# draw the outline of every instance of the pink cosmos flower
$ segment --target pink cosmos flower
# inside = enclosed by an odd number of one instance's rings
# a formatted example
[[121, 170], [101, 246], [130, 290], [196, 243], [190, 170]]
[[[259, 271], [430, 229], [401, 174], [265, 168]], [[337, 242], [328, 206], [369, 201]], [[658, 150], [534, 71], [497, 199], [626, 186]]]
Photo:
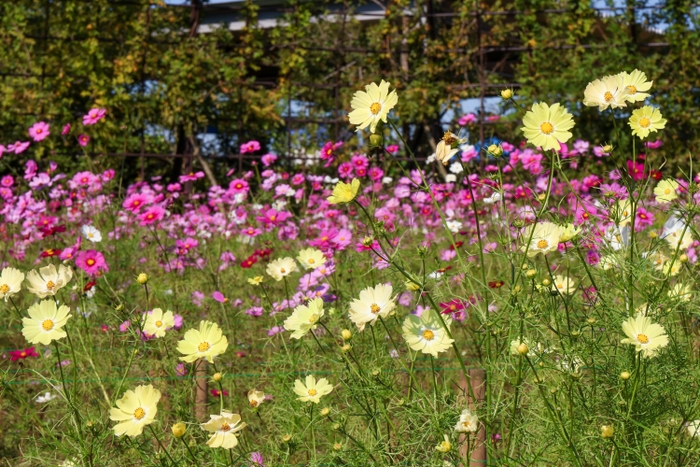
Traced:
[[458, 123], [461, 126], [465, 126], [468, 124], [475, 122], [477, 119], [476, 115], [473, 113], [469, 113], [459, 118]]
[[134, 213], [138, 213], [144, 205], [148, 204], [149, 200], [147, 197], [141, 194], [132, 194], [127, 197], [122, 204], [122, 207]]
[[71, 128], [71, 124], [70, 123], [66, 123], [68, 124], [65, 124], [62, 130], [61, 134], [65, 136], [66, 135], [70, 132]]
[[87, 146], [90, 140], [90, 137], [84, 134], [82, 134], [78, 136], [78, 141], [79, 145], [83, 147]]
[[103, 272], [108, 272], [109, 268], [102, 254], [95, 250], [88, 250], [86, 251], [81, 251], [76, 257], [75, 262], [76, 266], [84, 271], [91, 276], [99, 275]]
[[29, 147], [30, 143], [29, 141], [25, 142], [16, 141], [14, 144], [11, 144], [7, 146], [7, 151], [10, 152], [14, 152], [15, 154], [19, 154], [23, 152]]
[[0, 186], [5, 187], [9, 187], [13, 186], [14, 182], [14, 179], [12, 175], [4, 175], [0, 180]]
[[389, 154], [394, 154], [398, 152], [400, 148], [399, 147], [398, 145], [390, 145], [385, 148], [387, 152], [391, 153]]
[[152, 206], [142, 213], [138, 217], [140, 221], [140, 225], [143, 226], [150, 225], [162, 219], [165, 215], [165, 211], [162, 207], [155, 205], [157, 206]]
[[12, 361], [23, 360], [29, 357], [39, 357], [38, 353], [35, 351], [35, 347], [26, 348], [26, 349], [10, 351], [10, 360]]
[[253, 153], [260, 150], [261, 146], [259, 142], [254, 140], [248, 142], [241, 145], [240, 149], [240, 153], [243, 154]]
[[228, 299], [221, 293], [222, 292], [217, 291], [213, 292], [212, 297], [215, 300], [220, 303], [224, 303], [228, 302]]
[[247, 181], [243, 179], [233, 179], [229, 184], [229, 191], [235, 194], [243, 193], [247, 193], [249, 189], [249, 185]]
[[204, 177], [204, 172], [200, 171], [195, 173], [194, 172], [190, 172], [189, 174], [184, 175], [180, 175], [179, 180], [180, 183], [184, 183], [190, 181], [196, 181], [196, 180]]
[[49, 124], [42, 121], [36, 123], [30, 127], [28, 131], [31, 138], [36, 142], [41, 141], [50, 135]]
[[102, 108], [92, 108], [87, 114], [83, 116], [83, 125], [87, 126], [88, 125], [93, 125], [106, 116], [106, 109]]
[[278, 158], [275, 154], [273, 154], [269, 153], [262, 156], [261, 159], [262, 164], [266, 167], [268, 167], [274, 163]]

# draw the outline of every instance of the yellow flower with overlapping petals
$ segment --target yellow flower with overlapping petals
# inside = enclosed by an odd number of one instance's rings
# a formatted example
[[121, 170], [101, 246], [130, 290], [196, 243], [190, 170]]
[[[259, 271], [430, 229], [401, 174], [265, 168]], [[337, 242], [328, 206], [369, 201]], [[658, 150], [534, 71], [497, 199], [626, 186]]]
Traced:
[[315, 269], [321, 266], [326, 263], [326, 258], [322, 251], [318, 249], [314, 248], [309, 248], [300, 251], [296, 259], [303, 265], [305, 269]]
[[584, 97], [583, 104], [590, 107], [598, 107], [601, 112], [610, 107], [615, 108], [626, 107], [625, 97], [627, 92], [620, 75], [606, 76], [601, 79], [597, 79], [587, 85], [584, 91]]
[[526, 245], [521, 246], [521, 251], [526, 252], [528, 257], [533, 257], [540, 253], [545, 255], [549, 253], [557, 251], [561, 237], [565, 230], [558, 225], [550, 222], [538, 222], [527, 227], [524, 232], [522, 237], [525, 242], [530, 242]]
[[379, 284], [374, 287], [368, 287], [360, 292], [359, 299], [355, 299], [350, 305], [349, 316], [361, 332], [367, 323], [371, 323], [372, 327], [379, 318], [385, 318], [393, 311], [396, 306], [392, 297], [393, 287], [389, 284]]
[[544, 150], [560, 150], [561, 146], [560, 143], [564, 143], [570, 139], [573, 135], [569, 130], [575, 125], [572, 117], [570, 113], [557, 102], [551, 106], [545, 103], [538, 103], [533, 105], [531, 110], [527, 112], [523, 119], [524, 127], [521, 128], [529, 143], [540, 147]]
[[660, 203], [668, 203], [678, 198], [676, 190], [680, 187], [677, 181], [668, 179], [664, 179], [657, 184], [653, 191], [655, 196], [655, 200]]
[[657, 109], [650, 106], [644, 106], [633, 111], [628, 123], [632, 130], [632, 133], [642, 139], [646, 138], [651, 133], [665, 128], [667, 120], [663, 118], [661, 112]]
[[241, 416], [238, 414], [234, 414], [228, 411], [222, 410], [220, 415], [210, 414], [210, 420], [200, 425], [202, 429], [212, 434], [206, 444], [212, 448], [216, 448], [221, 447], [225, 449], [232, 449], [238, 445], [238, 441], [236, 433], [242, 430], [247, 424], [241, 421]]
[[291, 315], [284, 321], [284, 328], [288, 331], [292, 331], [291, 338], [298, 339], [302, 337], [309, 331], [315, 328], [320, 319], [324, 315], [323, 302], [322, 298], [315, 298], [306, 305], [300, 305], [296, 307]]
[[372, 83], [365, 86], [365, 91], [356, 91], [350, 104], [353, 109], [348, 115], [350, 123], [357, 126], [357, 132], [369, 126], [372, 133], [375, 133], [376, 127], [379, 121], [387, 122], [387, 116], [390, 110], [397, 104], [398, 100], [396, 90], [389, 91], [390, 83], [382, 80], [380, 84]]
[[[406, 318], [402, 326], [403, 336], [409, 346], [412, 350], [419, 351], [425, 354], [430, 354], [434, 357], [438, 358], [438, 353], [444, 352], [450, 349], [454, 340], [449, 337], [438, 316], [431, 310], [427, 310], [422, 313], [420, 317], [410, 314]], [[444, 316], [445, 327], [450, 328], [451, 320], [448, 316]]]
[[28, 310], [29, 318], [23, 318], [22, 322], [23, 326], [22, 333], [29, 343], [37, 344], [49, 345], [52, 341], [61, 339], [67, 335], [62, 328], [72, 316], [69, 307], [62, 305], [59, 308], [54, 300], [44, 300], [31, 306]]
[[22, 283], [26, 276], [18, 269], [9, 267], [3, 269], [0, 275], [0, 298], [4, 298], [5, 302], [10, 298], [20, 292]]
[[110, 409], [110, 419], [119, 423], [113, 427], [116, 436], [126, 435], [132, 438], [142, 434], [144, 427], [154, 422], [157, 411], [157, 403], [159, 402], [161, 395], [160, 391], [151, 385], [140, 385], [133, 390], [128, 390], [121, 399], [116, 401], [117, 407]]
[[322, 378], [317, 381], [313, 375], [307, 375], [303, 384], [301, 380], [295, 380], [294, 391], [298, 396], [298, 400], [305, 402], [319, 403], [321, 397], [326, 395], [333, 391], [333, 386], [328, 382], [326, 378]]
[[555, 275], [552, 284], [552, 291], [561, 293], [563, 295], [569, 295], [575, 292], [577, 286], [575, 281], [571, 278], [566, 276], [560, 275]]
[[201, 321], [198, 329], [191, 329], [186, 332], [183, 339], [178, 342], [177, 350], [185, 355], [179, 359], [186, 362], [193, 362], [200, 358], [205, 358], [212, 364], [215, 357], [225, 352], [228, 346], [228, 341], [217, 324], [209, 321]]
[[281, 281], [285, 277], [294, 272], [298, 269], [297, 265], [293, 258], [288, 257], [277, 259], [268, 263], [266, 270], [267, 274], [277, 281]]
[[343, 204], [352, 202], [356, 197], [360, 187], [360, 183], [359, 179], [353, 179], [350, 184], [339, 181], [334, 188], [331, 196], [326, 199], [330, 204]]
[[624, 344], [630, 344], [635, 346], [637, 352], [643, 352], [644, 357], [651, 357], [655, 356], [658, 350], [668, 345], [669, 340], [664, 328], [660, 325], [652, 322], [650, 318], [638, 313], [635, 317], [629, 318], [622, 323], [622, 330], [628, 337], [620, 341]]
[[651, 88], [653, 81], [647, 81], [646, 74], [636, 69], [632, 73], [622, 72], [618, 74], [622, 81], [625, 91], [624, 97], [627, 102], [639, 102], [645, 100], [650, 94], [646, 92]]
[[164, 336], [167, 329], [174, 327], [174, 317], [173, 312], [169, 310], [165, 312], [159, 308], [154, 308], [151, 313], [147, 315], [146, 320], [143, 327], [143, 331], [147, 334], [159, 338]]
[[52, 264], [36, 270], [29, 271], [27, 275], [27, 280], [29, 283], [28, 290], [36, 295], [40, 298], [44, 298], [48, 296], [53, 296], [70, 281], [73, 275], [72, 269], [61, 264], [58, 269]]

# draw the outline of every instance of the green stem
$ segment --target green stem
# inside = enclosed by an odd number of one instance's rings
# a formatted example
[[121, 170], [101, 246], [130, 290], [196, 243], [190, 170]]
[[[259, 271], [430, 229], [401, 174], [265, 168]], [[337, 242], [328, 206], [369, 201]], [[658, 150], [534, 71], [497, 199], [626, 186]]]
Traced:
[[177, 466], [178, 465], [173, 459], [168, 451], [163, 445], [152, 426], [148, 424], [148, 427], [156, 440], [161, 449], [164, 451], [169, 460], [172, 464], [173, 466]]

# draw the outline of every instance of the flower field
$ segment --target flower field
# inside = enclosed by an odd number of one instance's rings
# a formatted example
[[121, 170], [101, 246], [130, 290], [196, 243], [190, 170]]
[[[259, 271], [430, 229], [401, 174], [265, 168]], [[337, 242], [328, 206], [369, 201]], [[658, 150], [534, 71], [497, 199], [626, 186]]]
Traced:
[[116, 169], [65, 173], [48, 158], [31, 159], [31, 148], [60, 133], [81, 148], [90, 142], [92, 128], [110, 117], [106, 109], [93, 108], [77, 123], [38, 122], [27, 130], [30, 140], [0, 146], [2, 242], [0, 345], [0, 456], [11, 466], [482, 466], [698, 466], [700, 443], [694, 439], [700, 425], [697, 260], [700, 187], [690, 153], [684, 165], [668, 166], [657, 150], [663, 145], [664, 109], [653, 108], [653, 83], [637, 70], [593, 80], [582, 93], [581, 105], [596, 107], [620, 137], [614, 142], [576, 140], [576, 113], [555, 102], [525, 103], [508, 89], [501, 94], [522, 119], [523, 140], [471, 146], [467, 128], [474, 115], [467, 115], [437, 143], [434, 154], [413, 155], [398, 131], [402, 95], [383, 80], [357, 92], [348, 107], [349, 121], [363, 138], [357, 146], [334, 140], [313, 151], [312, 164], [261, 152], [258, 141], [245, 142], [240, 152], [261, 155], [246, 171], [228, 171], [226, 185], [213, 187], [199, 170], [169, 181], [156, 176], [126, 186]]

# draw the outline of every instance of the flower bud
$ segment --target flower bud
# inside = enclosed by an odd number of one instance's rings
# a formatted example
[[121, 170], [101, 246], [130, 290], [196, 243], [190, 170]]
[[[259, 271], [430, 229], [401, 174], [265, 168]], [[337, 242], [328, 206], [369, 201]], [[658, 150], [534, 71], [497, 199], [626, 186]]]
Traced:
[[292, 437], [290, 434], [286, 434], [282, 437], [282, 441], [285, 443], [289, 443], [287, 442], [291, 441]]
[[532, 269], [530, 269], [525, 272], [527, 273], [525, 273], [528, 278], [531, 278], [535, 276], [536, 274], [536, 270]]
[[492, 144], [487, 148], [487, 153], [495, 157], [499, 157], [502, 155], [503, 151], [500, 145]]
[[341, 349], [343, 352], [349, 352], [351, 350], [351, 346], [348, 344], [346, 344], [342, 346]]
[[219, 372], [215, 373], [212, 378], [214, 380], [212, 381], [219, 382], [222, 378], [222, 374]]
[[602, 426], [601, 427], [601, 437], [606, 438], [612, 438], [614, 434], [614, 429], [612, 426], [608, 425], [604, 425]]
[[171, 427], [171, 430], [174, 437], [179, 438], [183, 437], [185, 435], [187, 428], [186, 430], [186, 425], [182, 422], [178, 422]]
[[369, 138], [369, 143], [370, 147], [379, 147], [382, 143], [382, 136], [377, 134], [371, 134]]
[[514, 94], [512, 89], [505, 89], [501, 91], [501, 97], [505, 100], [511, 99], [512, 98]]
[[613, 148], [613, 146], [609, 144], [607, 144], [602, 147], [604, 153], [608, 153], [612, 152]]
[[682, 263], [684, 263], [688, 261], [688, 257], [686, 253], [680, 255], [679, 260]]
[[321, 409], [320, 414], [325, 417], [326, 415], [327, 417], [330, 413], [330, 408], [326, 407], [325, 407]]
[[148, 281], [148, 275], [144, 273], [140, 273], [137, 277], [137, 282], [142, 285], [146, 284]]
[[336, 443], [333, 445], [333, 449], [336, 451], [340, 451], [342, 448], [342, 444], [338, 443]]
[[546, 278], [542, 280], [542, 285], [547, 286], [549, 286], [551, 283], [552, 282], [548, 279]]
[[625, 371], [624, 371], [620, 373], [620, 378], [625, 381], [629, 379], [631, 375], [629, 372]]
[[351, 339], [352, 337], [352, 332], [347, 329], [343, 329], [341, 333], [343, 340], [347, 341]]
[[517, 348], [517, 352], [521, 355], [525, 355], [528, 353], [529, 349], [528, 345], [524, 343], [521, 343]]
[[587, 319], [587, 323], [592, 325], [593, 324], [596, 322], [596, 319], [592, 317], [591, 317]]

